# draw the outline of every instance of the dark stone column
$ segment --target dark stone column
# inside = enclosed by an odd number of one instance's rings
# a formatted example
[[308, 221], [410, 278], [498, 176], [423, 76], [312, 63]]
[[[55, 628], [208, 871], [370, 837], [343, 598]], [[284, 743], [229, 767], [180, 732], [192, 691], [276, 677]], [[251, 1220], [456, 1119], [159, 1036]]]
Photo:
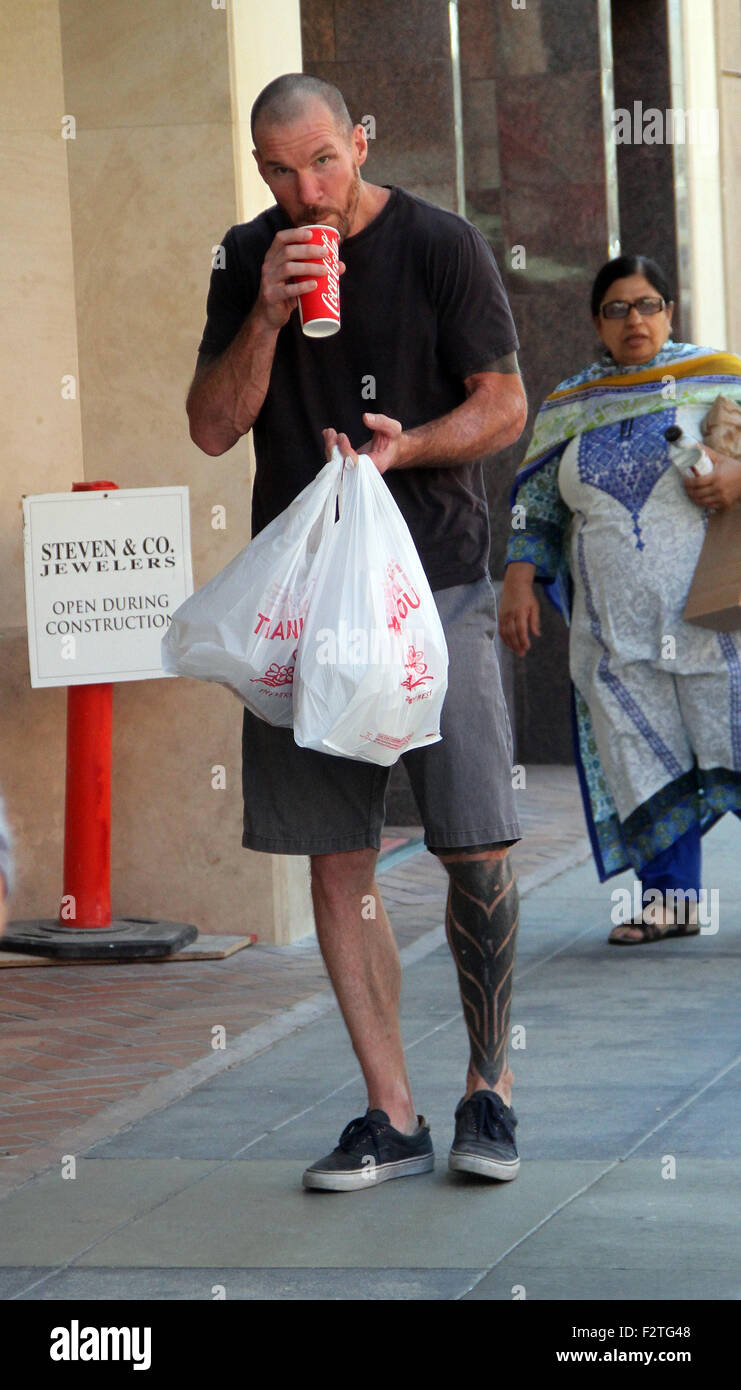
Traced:
[[[599, 36], [595, 0], [575, 0], [567, 6], [555, 0], [529, 0], [524, 11], [482, 0], [465, 0], [461, 7], [461, 48], [466, 142], [467, 214], [489, 238], [503, 274], [521, 340], [520, 364], [530, 403], [529, 422], [522, 441], [487, 465], [492, 533], [491, 573], [501, 578], [510, 525], [509, 495], [515, 471], [531, 435], [533, 418], [544, 398], [559, 381], [594, 359], [596, 341], [589, 314], [589, 291], [594, 274], [606, 257], [607, 246]], [[570, 762], [572, 758], [569, 713], [568, 643], [566, 626], [545, 597], [541, 602], [543, 634], [525, 659], [511, 658], [518, 761]]]
[[[459, 0], [460, 52], [467, 215], [487, 236], [503, 275], [521, 340], [520, 363], [530, 403], [530, 421], [520, 443], [486, 463], [492, 532], [491, 572], [501, 580], [510, 522], [509, 493], [517, 464], [523, 456], [538, 406], [559, 381], [594, 360], [599, 347], [588, 310], [592, 277], [607, 257], [606, 199], [597, 0], [528, 0], [524, 10], [490, 0]], [[340, 86], [355, 120], [372, 115], [377, 126], [365, 172], [372, 182], [398, 183], [442, 206], [455, 209], [455, 135], [447, 0], [376, 0], [369, 6], [354, 0], [302, 0], [304, 68]], [[524, 660], [505, 655], [505, 680], [513, 706], [518, 761], [571, 762], [567, 627], [544, 598], [542, 639]], [[624, 245], [654, 255], [674, 275], [671, 152], [664, 146], [618, 147]], [[646, 104], [669, 106], [665, 0], [613, 0], [616, 104], [627, 106], [640, 95]], [[390, 820], [416, 819], [397, 772], [392, 782]]]
[[[642, 141], [617, 145], [618, 182], [622, 249], [624, 253], [648, 255], [660, 264], [674, 290], [678, 294], [673, 145], [668, 143], [646, 143]], [[615, 107], [634, 112], [634, 103], [640, 102], [644, 112], [655, 108], [663, 114], [672, 106], [670, 79], [666, 0], [612, 0], [612, 29], [614, 68]], [[682, 341], [680, 302], [676, 299], [673, 331], [676, 341]]]
[[455, 208], [455, 147], [447, 1], [439, 0], [373, 0], [372, 5], [353, 0], [301, 0], [303, 70], [335, 84], [342, 92], [355, 122], [370, 114], [377, 126], [363, 173], [370, 182], [399, 185], [446, 208]]

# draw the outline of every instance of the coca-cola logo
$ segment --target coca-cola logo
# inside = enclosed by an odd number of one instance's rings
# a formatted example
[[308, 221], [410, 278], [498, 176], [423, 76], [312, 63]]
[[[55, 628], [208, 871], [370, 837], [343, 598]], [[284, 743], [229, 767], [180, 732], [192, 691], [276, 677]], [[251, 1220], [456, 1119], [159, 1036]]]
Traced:
[[324, 249], [323, 262], [327, 266], [326, 291], [321, 292], [321, 300], [334, 316], [339, 316], [339, 281], [337, 240], [322, 231], [322, 245]]

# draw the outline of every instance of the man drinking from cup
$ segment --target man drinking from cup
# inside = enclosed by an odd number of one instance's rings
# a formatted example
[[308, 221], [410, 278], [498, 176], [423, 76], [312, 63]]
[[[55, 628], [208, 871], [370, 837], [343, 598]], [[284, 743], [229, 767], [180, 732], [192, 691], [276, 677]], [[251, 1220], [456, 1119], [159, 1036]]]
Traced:
[[[520, 837], [511, 781], [512, 742], [495, 649], [496, 606], [488, 570], [489, 528], [481, 459], [515, 442], [525, 425], [526, 403], [516, 359], [517, 337], [502, 281], [487, 242], [470, 223], [398, 188], [365, 183], [359, 172], [368, 155], [364, 127], [352, 122], [339, 90], [309, 75], [288, 74], [261, 91], [252, 110], [253, 154], [277, 204], [250, 222], [231, 228], [224, 238], [225, 264], [212, 272], [206, 325], [187, 405], [192, 439], [209, 455], [221, 455], [252, 429], [258, 466], [253, 490], [253, 535], [280, 513], [315, 476], [337, 442], [344, 457], [369, 454], [401, 508], [425, 567], [445, 630], [451, 664], [439, 743], [403, 756], [425, 829], [425, 843], [449, 872], [446, 931], [457, 969], [471, 1053], [448, 1164], [452, 1169], [509, 1181], [519, 1170], [507, 1045], [519, 898], [507, 849]], [[244, 846], [266, 852], [309, 855], [318, 941], [368, 1088], [368, 1111], [346, 1127], [335, 1150], [306, 1170], [304, 1185], [334, 1190], [367, 1189], [370, 1162], [375, 1181], [427, 1171], [434, 1164], [430, 1130], [413, 1105], [399, 1027], [400, 961], [374, 876], [383, 823], [387, 769], [297, 747], [290, 729], [273, 728], [245, 711], [243, 731]], [[303, 332], [296, 305], [328, 279], [327, 248], [312, 241], [316, 226], [339, 232], [339, 330], [314, 340]], [[360, 913], [371, 894], [377, 914], [371, 926]]]

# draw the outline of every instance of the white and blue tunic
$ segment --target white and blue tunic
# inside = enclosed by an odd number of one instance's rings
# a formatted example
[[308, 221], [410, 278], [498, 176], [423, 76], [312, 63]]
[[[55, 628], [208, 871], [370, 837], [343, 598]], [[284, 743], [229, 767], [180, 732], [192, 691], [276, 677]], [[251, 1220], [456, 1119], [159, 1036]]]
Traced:
[[[606, 878], [632, 864], [637, 873], [696, 824], [704, 832], [728, 809], [741, 814], [741, 632], [717, 632], [685, 622], [682, 615], [705, 534], [707, 514], [689, 499], [664, 437], [667, 426], [677, 423], [688, 435], [701, 439], [700, 423], [708, 408], [707, 399], [692, 402], [686, 389], [651, 410], [596, 424], [587, 407], [584, 430], [575, 429], [518, 487], [515, 502], [525, 509], [526, 526], [511, 539], [506, 560], [532, 560], [539, 578], [551, 584], [565, 561], [570, 609], [569, 661], [573, 692], [575, 745], [585, 806], [600, 878]], [[658, 358], [686, 360], [688, 345], [673, 345]], [[552, 394], [580, 383], [576, 377]]]

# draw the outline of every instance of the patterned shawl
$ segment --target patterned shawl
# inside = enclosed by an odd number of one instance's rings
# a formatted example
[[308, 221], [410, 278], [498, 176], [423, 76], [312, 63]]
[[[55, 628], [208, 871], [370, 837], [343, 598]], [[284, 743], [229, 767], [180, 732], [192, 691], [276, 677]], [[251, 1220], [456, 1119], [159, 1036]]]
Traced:
[[[637, 367], [616, 365], [608, 354], [578, 374], [561, 382], [540, 407], [528, 451], [516, 474], [510, 502], [513, 507], [524, 484], [551, 463], [555, 467], [568, 441], [579, 433], [630, 418], [689, 404], [710, 406], [720, 393], [741, 401], [741, 359], [731, 354], [689, 344], [667, 343], [649, 363]], [[508, 546], [507, 561], [533, 559], [538, 567], [538, 577], [545, 581], [549, 597], [568, 620], [570, 608], [565, 505], [551, 493], [542, 509], [539, 505], [537, 483], [518, 499], [525, 507], [526, 527], [519, 533], [513, 516], [513, 533]], [[555, 562], [554, 547], [560, 552]]]

